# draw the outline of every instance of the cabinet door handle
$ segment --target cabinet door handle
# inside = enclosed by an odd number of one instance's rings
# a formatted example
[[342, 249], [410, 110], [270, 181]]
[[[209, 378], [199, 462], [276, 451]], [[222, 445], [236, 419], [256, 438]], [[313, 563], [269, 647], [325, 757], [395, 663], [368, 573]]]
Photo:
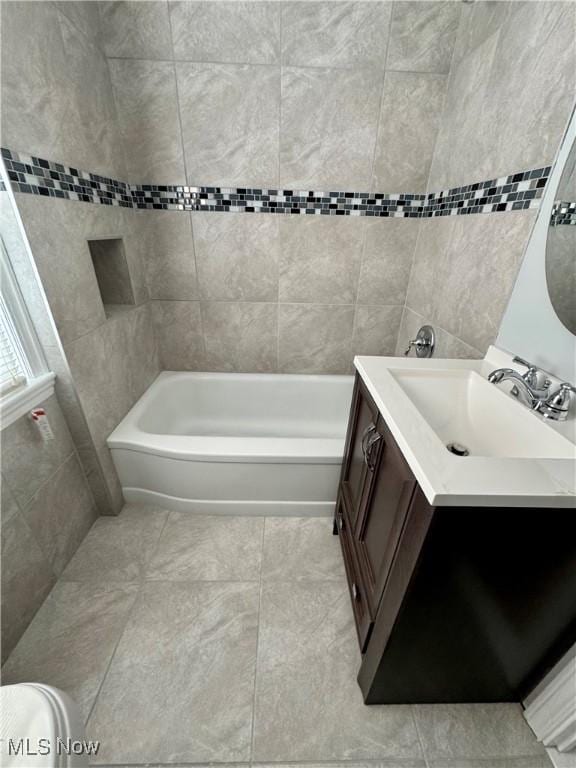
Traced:
[[342, 513], [340, 513], [338, 517], [338, 526], [341, 531], [345, 530], [344, 529], [344, 519]]
[[351, 589], [353, 600], [356, 601], [359, 599], [359, 590], [356, 584], [357, 583], [352, 583]]
[[372, 453], [374, 448], [379, 441], [383, 439], [383, 436], [379, 433], [375, 431], [369, 438], [367, 442], [366, 450], [364, 455], [366, 465], [371, 472], [373, 472], [375, 468], [375, 461], [373, 461]]
[[366, 461], [366, 442], [372, 432], [374, 432], [376, 429], [375, 425], [371, 423], [365, 429], [362, 434], [361, 441], [361, 445], [363, 456]]

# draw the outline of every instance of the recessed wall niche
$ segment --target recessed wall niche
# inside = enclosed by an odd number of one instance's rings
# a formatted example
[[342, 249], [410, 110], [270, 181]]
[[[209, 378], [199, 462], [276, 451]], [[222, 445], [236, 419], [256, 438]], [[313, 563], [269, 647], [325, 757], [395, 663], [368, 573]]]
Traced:
[[107, 238], [103, 239], [88, 240], [88, 244], [97, 281], [106, 316], [108, 317], [136, 304], [122, 238]]

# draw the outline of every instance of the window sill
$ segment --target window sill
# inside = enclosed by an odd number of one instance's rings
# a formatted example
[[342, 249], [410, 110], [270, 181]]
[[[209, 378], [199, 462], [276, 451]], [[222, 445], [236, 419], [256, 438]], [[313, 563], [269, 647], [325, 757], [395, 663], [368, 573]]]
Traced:
[[36, 407], [54, 393], [54, 388], [55, 374], [50, 372], [37, 377], [25, 386], [0, 398], [0, 421], [2, 430], [11, 425], [21, 417]]

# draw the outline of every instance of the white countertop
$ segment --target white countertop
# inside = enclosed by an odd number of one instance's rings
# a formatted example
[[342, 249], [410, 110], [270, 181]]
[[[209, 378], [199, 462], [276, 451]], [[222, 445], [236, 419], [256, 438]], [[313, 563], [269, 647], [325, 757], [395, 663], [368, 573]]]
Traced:
[[[399, 446], [430, 504], [438, 506], [496, 506], [521, 507], [576, 508], [576, 423], [573, 404], [569, 420], [563, 423], [544, 422], [548, 428], [559, 432], [574, 445], [574, 458], [515, 458], [473, 455], [462, 457], [451, 454], [399, 384], [391, 371], [418, 369], [443, 371], [473, 370], [485, 378], [490, 372], [499, 367], [511, 367], [523, 373], [522, 368], [512, 363], [510, 355], [491, 346], [484, 360], [430, 359], [358, 356], [354, 361], [355, 366]], [[509, 398], [511, 407], [526, 408], [505, 392], [512, 386], [499, 385], [503, 389], [502, 396]], [[526, 418], [544, 421], [542, 417], [526, 409]]]

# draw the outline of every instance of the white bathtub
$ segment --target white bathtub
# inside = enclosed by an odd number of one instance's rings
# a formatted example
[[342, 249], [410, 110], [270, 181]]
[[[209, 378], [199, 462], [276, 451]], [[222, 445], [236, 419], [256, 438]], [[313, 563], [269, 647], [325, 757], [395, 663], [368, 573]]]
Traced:
[[329, 515], [333, 513], [353, 384], [352, 376], [334, 376], [163, 372], [154, 382], [109, 437], [108, 441], [126, 500], [156, 504], [168, 509], [212, 514], [287, 515]]

